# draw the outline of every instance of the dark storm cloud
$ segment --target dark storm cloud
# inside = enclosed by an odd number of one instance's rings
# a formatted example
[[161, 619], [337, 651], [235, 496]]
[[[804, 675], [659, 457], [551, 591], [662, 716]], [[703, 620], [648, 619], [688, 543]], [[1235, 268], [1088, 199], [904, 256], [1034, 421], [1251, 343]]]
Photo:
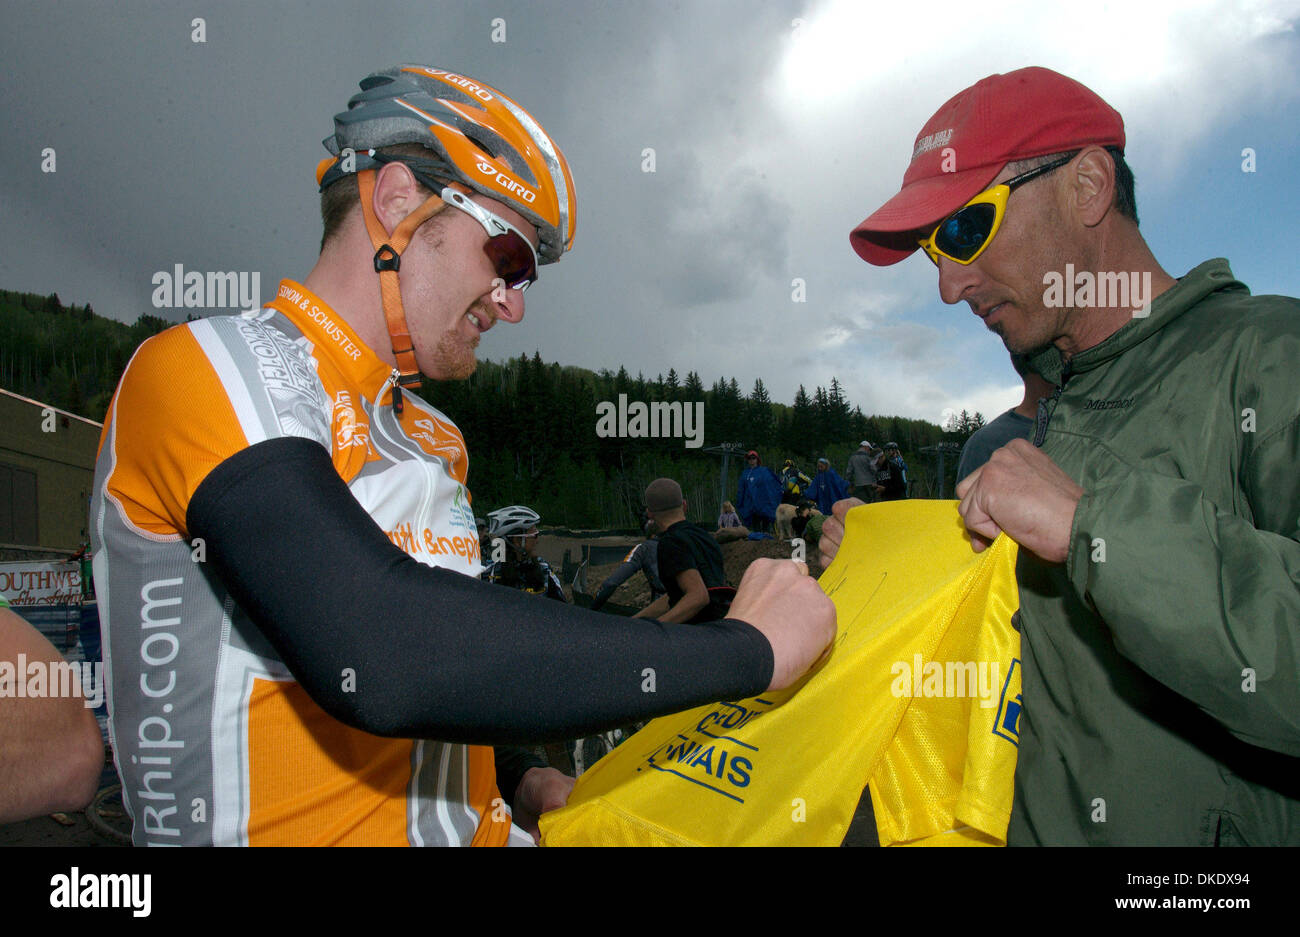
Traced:
[[[931, 270], [866, 268], [848, 248], [847, 230], [895, 190], [918, 124], [949, 94], [986, 73], [1043, 60], [1122, 100], [1142, 185], [1144, 232], [1167, 225], [1166, 240], [1188, 237], [1169, 206], [1187, 188], [1188, 141], [1222, 133], [1229, 114], [1243, 127], [1221, 145], [1226, 167], [1200, 191], [1213, 196], [1245, 146], [1261, 146], [1260, 171], [1233, 204], [1285, 204], [1295, 191], [1285, 167], [1294, 141], [1264, 148], [1268, 127], [1294, 98], [1294, 5], [1260, 5], [1248, 16], [1226, 16], [1222, 8], [1175, 10], [1178, 29], [1141, 10], [1147, 36], [1108, 35], [1106, 42], [1061, 44], [1053, 12], [1031, 3], [928, 14], [837, 0], [798, 2], [563, 3], [255, 2], [8, 2], [0, 44], [7, 71], [0, 172], [0, 288], [49, 293], [131, 322], [143, 311], [180, 320], [188, 310], [154, 308], [152, 276], [171, 269], [259, 272], [267, 296], [281, 277], [304, 277], [314, 261], [320, 232], [313, 175], [332, 121], [368, 70], [398, 62], [422, 62], [465, 72], [517, 98], [545, 126], [569, 158], [578, 187], [578, 231], [574, 254], [543, 270], [520, 325], [492, 330], [479, 353], [498, 359], [538, 349], [548, 361], [655, 372], [699, 370], [706, 381], [733, 374], [747, 390], [761, 375], [778, 401], [837, 376], [863, 408], [928, 416], [936, 398], [951, 402], [1006, 368], [1001, 345], [964, 311], [939, 304]], [[1216, 230], [1247, 260], [1250, 224]], [[1137, 70], [1121, 64], [1135, 43], [1154, 50]], [[805, 19], [803, 57], [793, 54], [795, 18]], [[45, 148], [57, 153], [57, 173], [40, 171]], [[192, 42], [193, 18], [205, 19], [205, 43]], [[806, 303], [796, 301], [795, 279], [806, 287]], [[492, 42], [499, 17], [507, 41]]]

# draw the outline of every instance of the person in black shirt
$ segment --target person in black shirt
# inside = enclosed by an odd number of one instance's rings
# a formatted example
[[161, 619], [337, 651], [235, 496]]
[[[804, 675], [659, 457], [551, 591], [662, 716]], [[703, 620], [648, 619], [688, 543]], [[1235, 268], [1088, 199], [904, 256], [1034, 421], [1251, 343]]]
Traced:
[[721, 547], [710, 532], [685, 519], [685, 502], [680, 485], [672, 479], [660, 478], [650, 484], [645, 491], [645, 508], [661, 533], [658, 550], [659, 574], [667, 594], [638, 613], [636, 617], [654, 618], [664, 622], [698, 623], [718, 620], [726, 617], [730, 596], [735, 593], [726, 584]]
[[887, 445], [877, 463], [878, 483], [884, 487], [880, 499], [884, 501], [901, 500], [907, 498], [907, 488], [906, 467], [897, 444], [892, 442]]

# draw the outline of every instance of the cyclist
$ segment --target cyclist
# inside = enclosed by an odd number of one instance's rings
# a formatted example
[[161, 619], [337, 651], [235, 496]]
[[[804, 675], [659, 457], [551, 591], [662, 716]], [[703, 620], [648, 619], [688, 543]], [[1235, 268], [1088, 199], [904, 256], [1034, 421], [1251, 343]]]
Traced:
[[[567, 603], [562, 585], [547, 563], [535, 556], [540, 516], [529, 508], [517, 504], [487, 514], [487, 534], [485, 545], [489, 557], [495, 544], [500, 543], [505, 551], [505, 556], [487, 566], [480, 578], [485, 581]], [[508, 762], [514, 773], [522, 774], [532, 767], [553, 766], [575, 778], [581, 773], [579, 758], [574, 756], [580, 741], [568, 740], [525, 749], [497, 746], [496, 755], [499, 771], [503, 761]]]
[[[370, 74], [336, 120], [317, 173], [325, 231], [319, 259], [303, 283], [286, 280], [264, 309], [184, 323], [146, 341], [132, 358], [109, 408], [97, 462], [91, 529], [108, 673], [113, 745], [137, 844], [526, 844], [539, 812], [562, 805], [573, 782], [551, 769], [533, 768], [518, 777], [494, 755], [492, 745], [571, 737], [703, 703], [790, 685], [817, 658], [834, 633], [834, 609], [813, 582], [787, 561], [754, 564], [726, 620], [708, 628], [647, 626], [481, 584], [480, 548], [465, 482], [469, 455], [455, 423], [411, 393], [422, 374], [445, 381], [469, 376], [483, 332], [524, 315], [524, 290], [574, 243], [574, 190], [564, 155], [531, 115], [492, 87], [446, 70], [408, 64]], [[646, 666], [664, 676], [654, 694], [640, 692]]]
[[536, 556], [540, 516], [527, 507], [517, 505], [500, 509], [488, 514], [490, 543], [500, 539], [504, 543], [506, 555], [503, 559], [491, 563], [480, 576], [484, 580], [564, 602], [568, 602], [561, 582], [546, 561]]
[[605, 579], [590, 606], [593, 611], [601, 609], [618, 588], [639, 570], [643, 572], [650, 590], [651, 602], [658, 600], [666, 591], [658, 577], [658, 534], [653, 519], [647, 519], [643, 529], [648, 538], [628, 552], [619, 566]]

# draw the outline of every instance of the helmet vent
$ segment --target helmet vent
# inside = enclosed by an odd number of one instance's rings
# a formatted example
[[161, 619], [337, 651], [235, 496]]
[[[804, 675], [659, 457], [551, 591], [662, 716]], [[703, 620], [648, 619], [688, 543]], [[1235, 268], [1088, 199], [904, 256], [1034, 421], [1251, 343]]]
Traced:
[[484, 142], [481, 137], [469, 133], [465, 133], [465, 137], [479, 149], [486, 153], [490, 156], [495, 159], [497, 155], [493, 148]]

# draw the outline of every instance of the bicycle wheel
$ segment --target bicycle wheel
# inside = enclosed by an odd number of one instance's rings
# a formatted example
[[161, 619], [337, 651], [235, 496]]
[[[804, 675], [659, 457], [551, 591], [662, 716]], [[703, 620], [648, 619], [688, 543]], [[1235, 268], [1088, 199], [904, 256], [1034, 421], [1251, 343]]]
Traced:
[[121, 845], [131, 845], [131, 821], [122, 804], [121, 795], [122, 785], [118, 783], [102, 789], [87, 807], [84, 812], [90, 826], [98, 835]]
[[612, 750], [617, 743], [612, 737], [613, 733], [603, 733], [580, 740], [578, 748], [581, 754], [581, 763], [575, 776], [579, 776]]

